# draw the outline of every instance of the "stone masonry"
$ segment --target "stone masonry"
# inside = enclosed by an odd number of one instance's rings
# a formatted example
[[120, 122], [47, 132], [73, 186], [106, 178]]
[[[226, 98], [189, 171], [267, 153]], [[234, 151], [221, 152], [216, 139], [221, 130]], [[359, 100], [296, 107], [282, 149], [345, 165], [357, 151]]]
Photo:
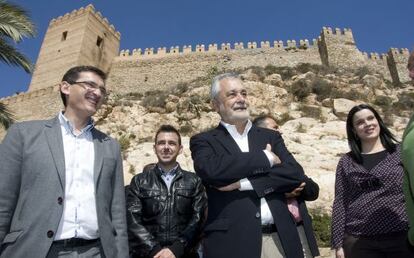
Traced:
[[351, 29], [333, 29], [324, 27], [318, 38], [311, 41], [307, 40], [269, 41], [241, 43], [232, 44], [228, 43], [190, 46], [175, 46], [170, 48], [122, 50], [118, 54], [120, 42], [120, 33], [91, 5], [87, 6], [51, 20], [43, 42], [28, 91], [20, 94], [0, 99], [4, 103], [15, 113], [18, 120], [41, 119], [51, 117], [62, 107], [58, 91], [58, 85], [65, 71], [76, 65], [94, 65], [109, 73], [107, 85], [112, 93], [121, 94], [136, 92], [143, 93], [149, 90], [173, 88], [177, 83], [190, 81], [208, 74], [212, 71], [232, 70], [254, 66], [264, 66], [268, 65], [293, 67], [300, 63], [309, 63], [348, 68], [365, 66], [379, 73], [396, 84], [410, 80], [405, 71], [409, 53], [408, 49], [398, 49], [392, 48], [385, 54], [373, 53], [369, 54], [358, 51]]

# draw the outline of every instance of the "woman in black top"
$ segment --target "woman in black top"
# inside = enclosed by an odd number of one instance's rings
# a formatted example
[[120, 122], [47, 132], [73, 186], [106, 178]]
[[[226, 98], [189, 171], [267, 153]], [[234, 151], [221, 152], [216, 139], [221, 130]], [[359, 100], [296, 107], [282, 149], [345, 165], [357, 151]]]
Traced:
[[378, 113], [369, 105], [361, 104], [351, 109], [348, 115], [346, 125], [349, 146], [351, 151], [343, 156], [340, 160], [337, 167], [335, 187], [335, 195], [332, 218], [332, 247], [336, 249], [336, 258], [380, 258], [385, 257], [405, 258], [414, 257], [414, 253], [409, 248], [406, 235], [408, 228], [407, 216], [405, 211], [404, 198], [402, 187], [403, 169], [401, 162], [400, 148], [396, 139], [386, 127]]

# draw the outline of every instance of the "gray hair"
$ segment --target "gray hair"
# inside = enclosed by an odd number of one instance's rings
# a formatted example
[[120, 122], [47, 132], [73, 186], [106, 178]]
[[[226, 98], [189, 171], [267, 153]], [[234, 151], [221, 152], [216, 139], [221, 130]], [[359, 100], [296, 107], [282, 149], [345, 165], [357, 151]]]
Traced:
[[220, 82], [225, 79], [240, 79], [240, 77], [237, 73], [231, 72], [229, 73], [225, 73], [215, 76], [212, 80], [211, 88], [210, 90], [210, 94], [211, 100], [217, 99], [220, 89]]

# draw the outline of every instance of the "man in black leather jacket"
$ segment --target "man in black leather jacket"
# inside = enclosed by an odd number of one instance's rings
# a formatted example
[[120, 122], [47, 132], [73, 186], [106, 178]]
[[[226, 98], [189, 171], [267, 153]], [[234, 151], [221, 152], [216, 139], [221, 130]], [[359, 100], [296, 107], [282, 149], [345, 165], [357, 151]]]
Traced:
[[181, 138], [179, 132], [173, 127], [169, 125], [162, 125], [156, 134], [155, 138], [154, 151], [158, 159], [158, 163], [151, 166], [147, 166], [142, 173], [134, 176], [127, 190], [127, 209], [128, 231], [131, 257], [147, 258], [198, 258], [196, 247], [200, 236], [202, 220], [205, 216], [206, 206], [206, 197], [205, 190], [199, 177], [193, 173], [183, 170], [176, 161], [177, 157], [182, 151]]

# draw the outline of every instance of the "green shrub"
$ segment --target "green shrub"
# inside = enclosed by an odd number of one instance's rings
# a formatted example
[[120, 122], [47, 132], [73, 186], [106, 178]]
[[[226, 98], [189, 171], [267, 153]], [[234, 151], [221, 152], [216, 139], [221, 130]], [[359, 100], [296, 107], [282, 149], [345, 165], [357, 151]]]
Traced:
[[354, 73], [357, 76], [361, 79], [366, 75], [372, 74], [372, 72], [367, 66], [363, 66], [358, 68], [357, 68]]
[[130, 164], [128, 171], [129, 174], [134, 175], [135, 175], [135, 170], [136, 172], [135, 166], [131, 165]]
[[311, 90], [306, 81], [304, 80], [296, 80], [291, 86], [290, 90], [293, 95], [300, 101], [304, 99], [310, 95], [311, 91]]
[[259, 78], [259, 81], [263, 82], [266, 75], [265, 69], [263, 67], [257, 66], [252, 66], [247, 69], [250, 69], [252, 73], [256, 74]]
[[181, 113], [187, 112], [191, 112], [196, 114], [199, 119], [200, 115], [201, 110], [202, 111], [204, 103], [205, 100], [199, 95], [192, 95], [186, 99], [178, 104], [177, 109], [178, 112]]
[[182, 83], [178, 83], [172, 90], [172, 93], [175, 95], [180, 96], [184, 93], [189, 89], [188, 83], [184, 83], [186, 82]]
[[125, 134], [121, 135], [118, 139], [118, 141], [120, 145], [121, 152], [123, 152], [127, 150], [130, 146], [130, 144], [131, 144], [129, 135]]
[[374, 104], [384, 108], [387, 108], [391, 106], [392, 102], [392, 98], [387, 96], [380, 95], [379, 97], [378, 95], [374, 101]]
[[133, 100], [140, 100], [143, 96], [143, 94], [139, 92], [132, 92], [125, 95], [126, 99]]
[[312, 217], [313, 223], [312, 223], [316, 239], [317, 239], [318, 245], [320, 247], [330, 247], [331, 239], [331, 216], [325, 213], [323, 213], [319, 210], [310, 210], [310, 213]]
[[283, 113], [279, 116], [281, 117], [278, 117], [277, 121], [276, 121], [279, 126], [280, 124], [280, 126], [284, 124], [288, 121], [292, 119], [289, 113], [290, 112], [286, 112], [284, 113]]
[[181, 125], [179, 130], [181, 135], [187, 136], [191, 134], [193, 130], [192, 127], [192, 125], [188, 122], [187, 122], [183, 125]]
[[398, 101], [392, 104], [393, 108], [396, 112], [398, 112], [404, 110], [410, 110], [410, 111], [414, 109], [414, 92], [412, 92], [410, 93], [400, 94], [398, 97]]
[[356, 100], [367, 101], [367, 95], [360, 92], [356, 90], [345, 91], [334, 88], [331, 93], [331, 98], [345, 98], [351, 100]]
[[318, 106], [301, 105], [300, 104], [299, 109], [305, 117], [309, 117], [314, 118], [320, 120], [322, 119], [322, 108]]
[[147, 108], [150, 107], [155, 107], [164, 108], [166, 104], [166, 100], [169, 94], [167, 92], [158, 90], [153, 90], [155, 91], [150, 91], [146, 92], [144, 97], [143, 98], [141, 103], [142, 105], [143, 106]]
[[108, 115], [112, 113], [113, 109], [113, 107], [112, 106], [106, 105], [104, 110], [101, 110], [101, 115], [100, 117], [95, 123], [96, 126], [101, 125], [108, 116]]
[[220, 73], [219, 69], [215, 66], [214, 66], [210, 68], [207, 73], [207, 77], [210, 79], [211, 79], [219, 74], [220, 74]]
[[306, 63], [301, 63], [296, 66], [296, 70], [301, 73], [304, 74], [302, 73], [312, 72], [316, 74], [324, 75], [328, 74], [337, 73], [337, 68], [323, 65]]
[[393, 113], [390, 108], [389, 108], [385, 110], [384, 110], [383, 114], [382, 118], [383, 116], [383, 121], [385, 124], [386, 125], [391, 127], [392, 125], [393, 127], [394, 121]]
[[315, 77], [312, 81], [311, 84], [312, 92], [316, 94], [317, 95], [317, 99], [318, 101], [322, 101], [322, 100], [330, 97], [334, 86], [333, 84], [319, 77]]
[[296, 68], [297, 71], [303, 74], [308, 72], [311, 71], [313, 72], [312, 64], [308, 63], [301, 63], [297, 65]]
[[295, 75], [297, 75], [297, 72], [295, 68], [284, 66], [278, 67], [271, 65], [267, 65], [264, 69], [266, 75], [275, 74], [275, 73], [281, 75], [283, 81], [289, 79]]

